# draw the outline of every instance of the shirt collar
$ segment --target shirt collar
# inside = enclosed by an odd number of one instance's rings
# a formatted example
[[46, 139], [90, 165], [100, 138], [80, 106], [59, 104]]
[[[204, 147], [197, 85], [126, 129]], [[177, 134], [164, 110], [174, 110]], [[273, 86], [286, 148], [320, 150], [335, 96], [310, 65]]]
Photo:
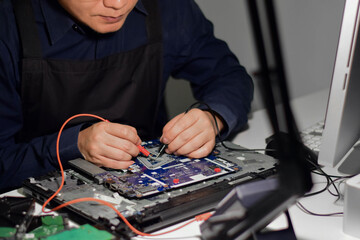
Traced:
[[135, 9], [141, 12], [146, 15], [148, 15], [148, 13], [143, 4], [141, 0], [138, 0], [137, 5], [136, 3]]
[[[40, 1], [42, 12], [44, 17], [45, 23], [50, 40], [51, 44], [53, 44], [60, 40], [66, 33], [75, 23], [70, 16], [62, 7], [57, 0], [46, 0]], [[148, 14], [141, 0], [139, 0], [136, 4], [134, 9], [146, 15]]]

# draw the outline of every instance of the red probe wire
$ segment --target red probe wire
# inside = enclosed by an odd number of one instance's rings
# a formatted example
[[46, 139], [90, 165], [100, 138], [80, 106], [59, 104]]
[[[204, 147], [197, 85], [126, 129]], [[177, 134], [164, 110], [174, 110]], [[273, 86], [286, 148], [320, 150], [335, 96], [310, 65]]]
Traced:
[[139, 145], [137, 146], [140, 152], [147, 157], [150, 155], [150, 152], [146, 150], [143, 146]]
[[[46, 200], [42, 207], [42, 213], [50, 213], [58, 210], [69, 205], [81, 202], [88, 202], [90, 201], [99, 203], [107, 206], [114, 210], [117, 214], [132, 231], [138, 235], [145, 236], [158, 236], [173, 232], [186, 226], [195, 221], [204, 221], [208, 219], [212, 214], [208, 212], [197, 216], [190, 221], [174, 229], [164, 232], [156, 234], [150, 234], [142, 232], [138, 230], [130, 224], [126, 218], [111, 204], [103, 200], [87, 197], [89, 198], [81, 198], [72, 200], [62, 204], [48, 211], [45, 210], [46, 205], [60, 192], [64, 184], [64, 172], [62, 164], [60, 159], [59, 148], [60, 137], [63, 130], [66, 125], [70, 121], [75, 118], [84, 116], [97, 118], [103, 121], [110, 122], [103, 118], [96, 115], [90, 114], [78, 114], [69, 118], [65, 121], [60, 129], [57, 137], [56, 146], [56, 154], [61, 173], [62, 180], [60, 185], [58, 189], [50, 198]], [[138, 147], [140, 151], [146, 156], [150, 154], [145, 148], [140, 145]]]
[[[140, 152], [147, 157], [150, 155], [150, 152], [146, 150], [143, 146], [139, 145], [137, 146]], [[106, 119], [106, 120], [103, 121], [109, 122], [110, 122], [110, 121]]]

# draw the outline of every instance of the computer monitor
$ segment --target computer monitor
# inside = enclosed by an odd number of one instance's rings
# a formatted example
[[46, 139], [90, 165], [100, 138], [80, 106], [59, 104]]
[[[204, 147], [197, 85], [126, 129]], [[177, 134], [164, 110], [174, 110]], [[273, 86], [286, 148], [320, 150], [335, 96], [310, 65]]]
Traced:
[[318, 160], [319, 164], [327, 166], [336, 167], [339, 172], [347, 174], [356, 174], [360, 173], [360, 147], [356, 147], [360, 136], [360, 40], [359, 27], [360, 15], [359, 11], [360, 4], [360, 0], [346, 0], [345, 3], [341, 28], [339, 38], [337, 52], [334, 67], [325, 120], [325, 127], [323, 133]]

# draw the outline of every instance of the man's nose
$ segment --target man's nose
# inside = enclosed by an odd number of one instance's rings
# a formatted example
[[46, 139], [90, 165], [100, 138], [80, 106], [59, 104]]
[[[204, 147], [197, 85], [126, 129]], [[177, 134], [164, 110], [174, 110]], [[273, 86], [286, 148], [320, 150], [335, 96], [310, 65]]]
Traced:
[[104, 6], [110, 8], [116, 9], [120, 9], [124, 7], [127, 4], [128, 0], [103, 0]]

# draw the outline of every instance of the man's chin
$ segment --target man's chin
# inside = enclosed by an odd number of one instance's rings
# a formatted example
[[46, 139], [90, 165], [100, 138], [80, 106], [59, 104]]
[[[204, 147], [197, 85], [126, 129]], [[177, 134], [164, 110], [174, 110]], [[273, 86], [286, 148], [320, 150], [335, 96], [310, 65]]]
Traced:
[[123, 25], [123, 23], [119, 24], [100, 24], [93, 26], [89, 26], [90, 28], [96, 32], [101, 34], [112, 33], [117, 31], [120, 30]]

